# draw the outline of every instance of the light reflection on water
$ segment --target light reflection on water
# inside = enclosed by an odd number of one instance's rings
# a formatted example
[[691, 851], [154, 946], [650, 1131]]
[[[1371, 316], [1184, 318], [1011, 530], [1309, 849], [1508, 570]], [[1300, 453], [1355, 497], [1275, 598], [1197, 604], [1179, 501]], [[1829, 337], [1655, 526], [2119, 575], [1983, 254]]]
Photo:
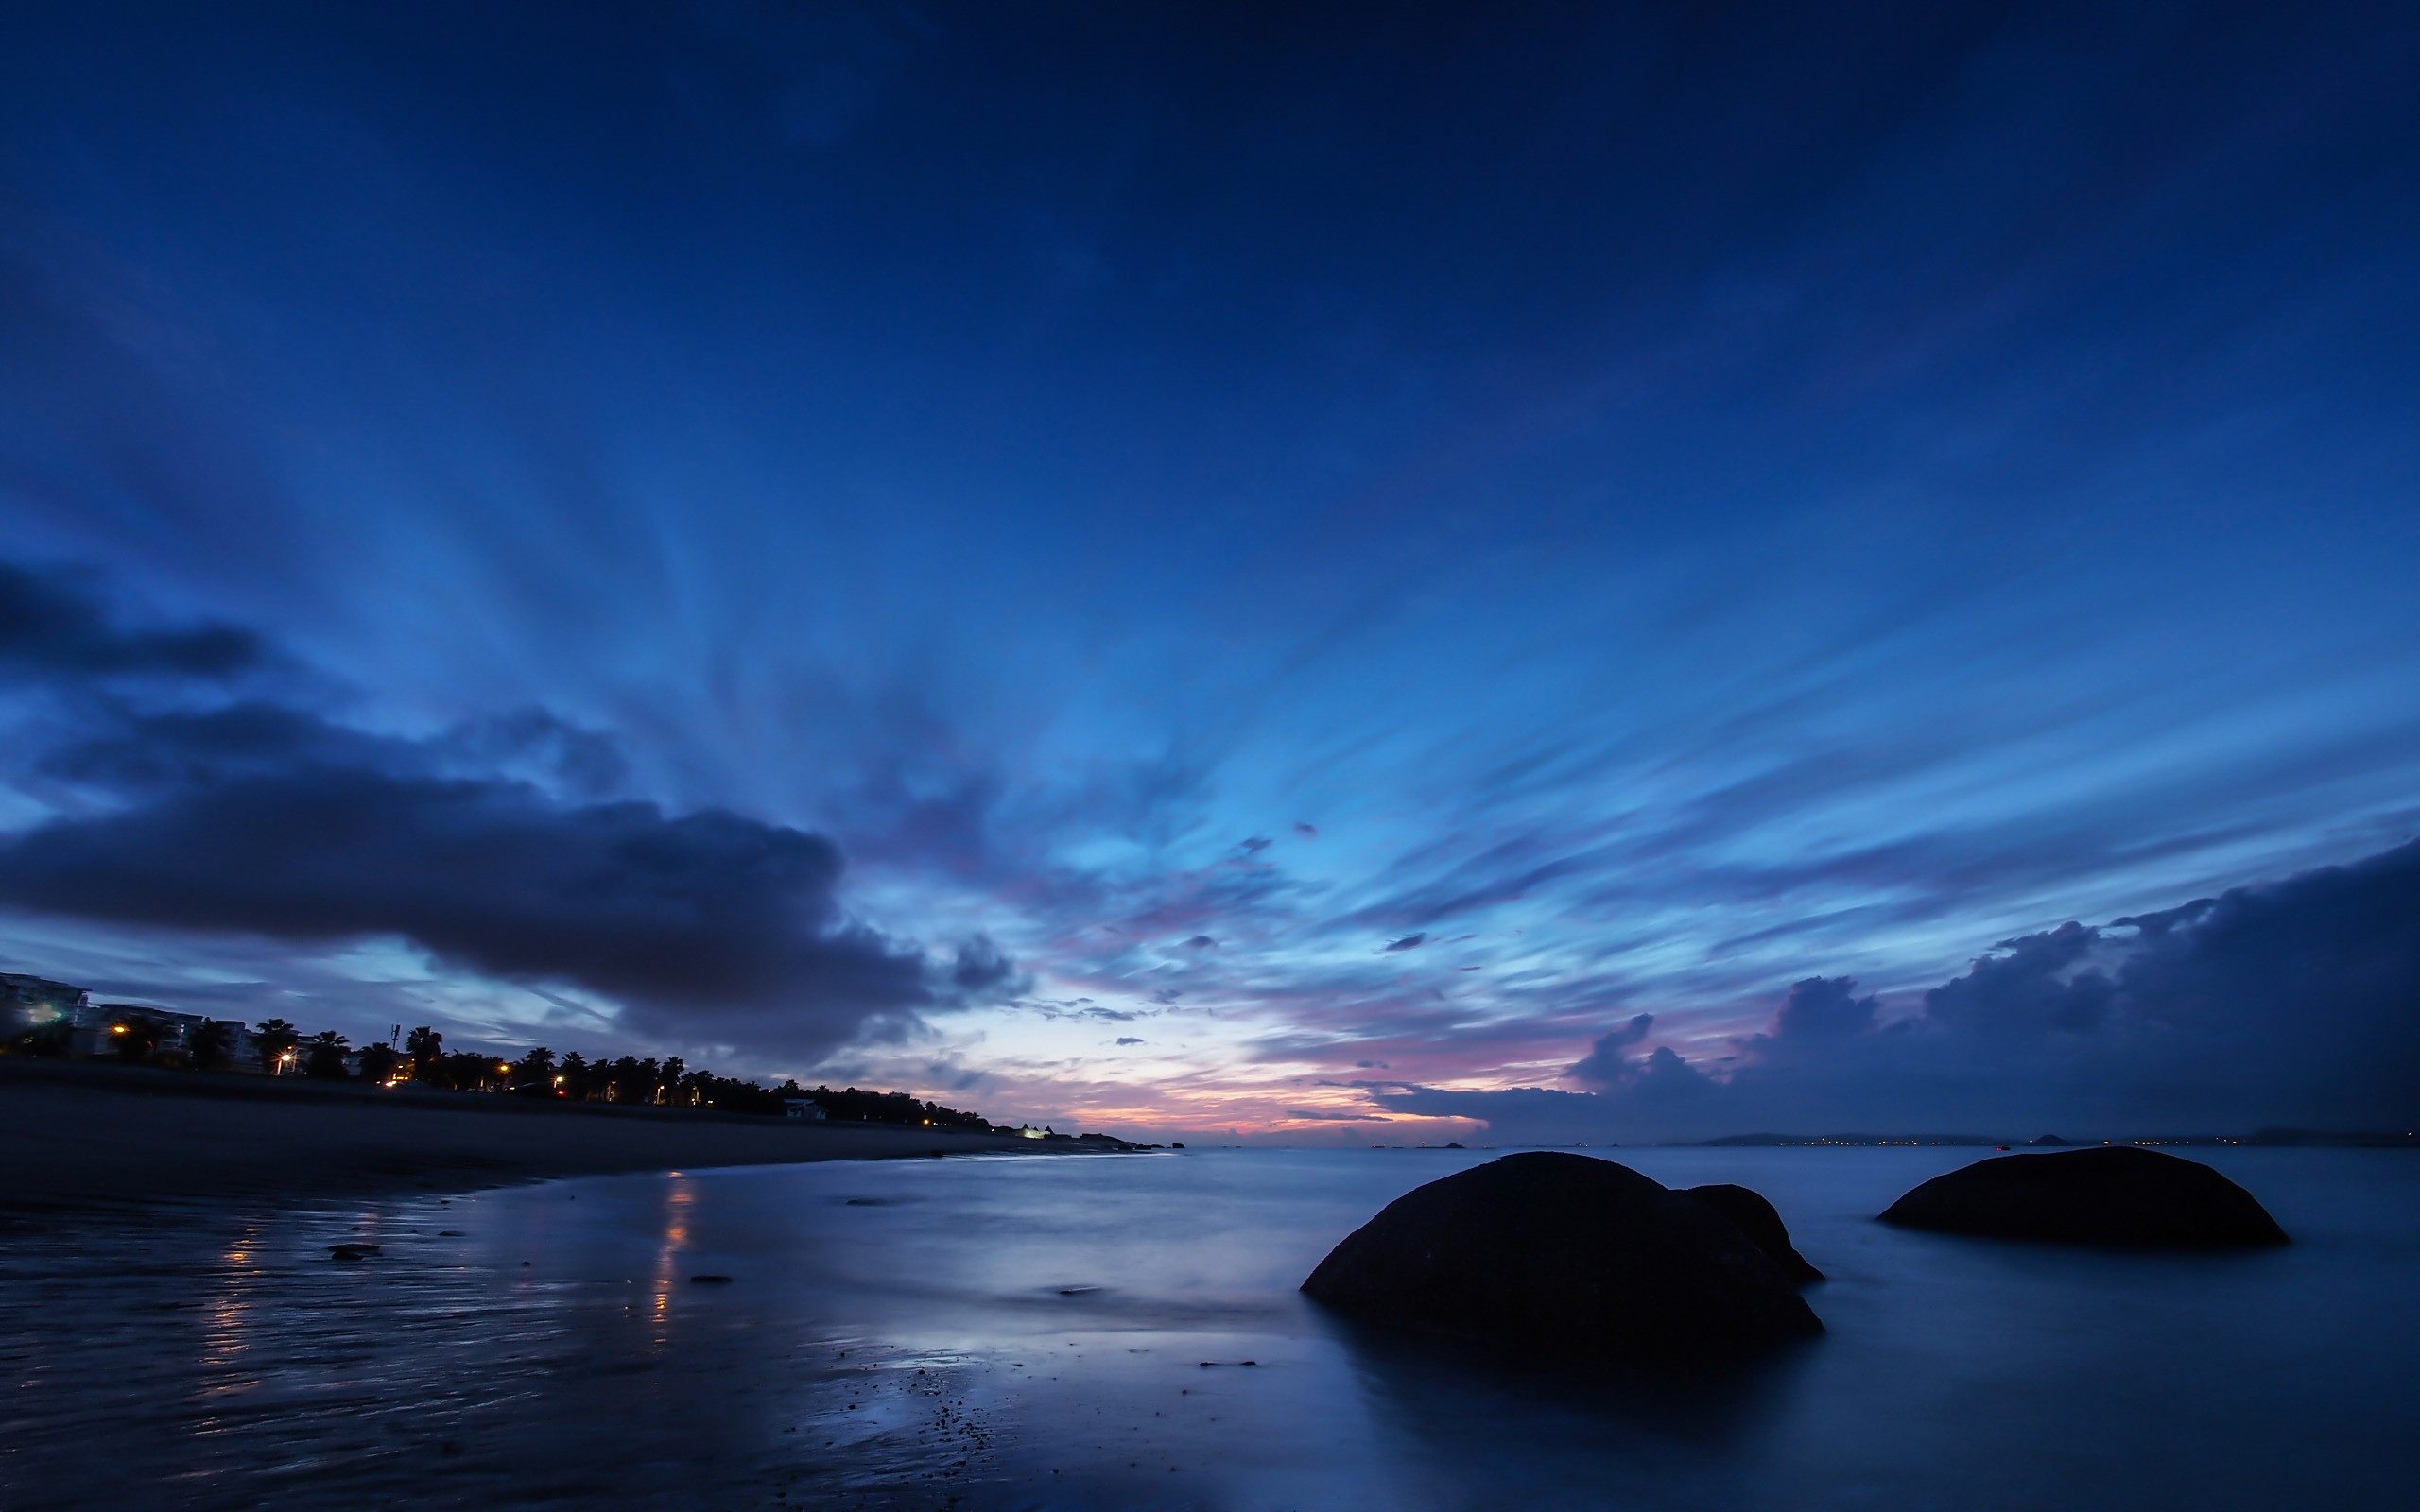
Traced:
[[[2169, 1260], [1972, 1243], [1883, 1229], [1868, 1217], [1903, 1189], [1978, 1152], [1899, 1150], [1638, 1150], [1622, 1158], [1672, 1185], [1737, 1179], [1772, 1195], [1830, 1282], [1810, 1294], [1828, 1336], [1754, 1370], [1699, 1379], [1526, 1375], [1333, 1324], [1292, 1290], [1332, 1242], [1408, 1187], [1486, 1154], [1199, 1152], [1176, 1158], [923, 1161], [662, 1174], [273, 1215], [198, 1214], [90, 1233], [57, 1226], [0, 1241], [0, 1508], [452, 1506], [1483, 1508], [1547, 1499], [1572, 1505], [2160, 1508], [2393, 1503], [2419, 1466], [2408, 1429], [2420, 1359], [2420, 1160], [2392, 1152], [2227, 1151], [2218, 1160], [2266, 1200], [2301, 1243], [2273, 1255]], [[348, 1239], [383, 1246], [372, 1260], [335, 1263], [325, 1246]]]

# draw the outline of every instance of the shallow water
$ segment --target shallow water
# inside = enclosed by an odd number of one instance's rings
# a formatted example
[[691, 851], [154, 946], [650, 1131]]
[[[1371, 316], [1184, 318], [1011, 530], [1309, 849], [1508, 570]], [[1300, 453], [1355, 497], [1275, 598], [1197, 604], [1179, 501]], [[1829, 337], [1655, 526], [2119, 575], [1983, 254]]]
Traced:
[[[2404, 1152], [2223, 1150], [2207, 1157], [2259, 1195], [2298, 1240], [2290, 1250], [2223, 1257], [2114, 1255], [1899, 1232], [1870, 1218], [1907, 1187], [1983, 1152], [1932, 1149], [1694, 1149], [1622, 1151], [1618, 1158], [1674, 1186], [1737, 1180], [1771, 1196], [1828, 1281], [1808, 1294], [1829, 1333], [1774, 1363], [1684, 1381], [1523, 1375], [1336, 1325], [1292, 1290], [1332, 1243], [1409, 1187], [1490, 1157], [1486, 1152], [1204, 1152], [1124, 1158], [967, 1159], [658, 1174], [274, 1215], [197, 1214], [112, 1228], [0, 1237], [0, 1508], [446, 1506], [1478, 1509], [1545, 1501], [1596, 1508], [2198, 1508], [2401, 1505], [2420, 1467], [2420, 1160]], [[324, 1246], [348, 1238], [379, 1243], [377, 1257], [347, 1265]]]

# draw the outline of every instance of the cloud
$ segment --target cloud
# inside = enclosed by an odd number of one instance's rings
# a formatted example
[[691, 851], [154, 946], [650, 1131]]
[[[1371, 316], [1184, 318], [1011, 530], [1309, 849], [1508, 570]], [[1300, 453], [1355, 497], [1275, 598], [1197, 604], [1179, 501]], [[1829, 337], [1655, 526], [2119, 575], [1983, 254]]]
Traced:
[[262, 667], [268, 660], [266, 645], [251, 631], [217, 622], [173, 627], [146, 627], [128, 624], [101, 599], [89, 574], [69, 570], [41, 571], [0, 561], [0, 665], [46, 678], [93, 679], [130, 677], [226, 679]]
[[1384, 953], [1404, 952], [1419, 948], [1427, 940], [1426, 933], [1414, 933], [1394, 939], [1383, 948]]
[[255, 637], [229, 628], [131, 630], [84, 595], [0, 564], [0, 656], [60, 678], [142, 675], [164, 684], [155, 697], [91, 699], [26, 765], [60, 797], [47, 819], [0, 837], [0, 904], [51, 917], [313, 945], [380, 939], [406, 940], [448, 966], [501, 981], [591, 993], [619, 1006], [623, 1024], [666, 1040], [802, 1056], [907, 1032], [920, 1013], [1008, 997], [1030, 985], [1003, 949], [978, 934], [940, 960], [849, 914], [839, 893], [845, 859], [830, 837], [715, 808], [674, 814], [653, 803], [564, 798], [621, 780], [613, 743], [537, 709], [463, 725], [424, 741], [372, 734], [300, 707], [251, 697], [194, 708], [226, 677], [275, 660]]
[[1293, 824], [1294, 833], [1308, 839], [1318, 839], [1320, 833], [1316, 826], [1307, 822], [1298, 821]]
[[1810, 977], [1793, 984], [1775, 1019], [1775, 1035], [1794, 1041], [1839, 1039], [1870, 1032], [1877, 1022], [1879, 1001], [1875, 995], [1857, 997], [1855, 979]]
[[1356, 1083], [1385, 1111], [1482, 1118], [1501, 1139], [1536, 1142], [1685, 1137], [1760, 1130], [2107, 1134], [2244, 1130], [2266, 1125], [2403, 1129], [2420, 1118], [2420, 841], [2363, 859], [2096, 926], [2076, 922], [2004, 941], [1899, 1016], [1847, 977], [1806, 977], [1793, 984], [1765, 1027], [1688, 1059], [1668, 1044], [1634, 1059], [1653, 1021], [1642, 1014], [1597, 1040], [1569, 1074], [1586, 1091], [1533, 1088], [1467, 1090], [1409, 1083]]
[[[994, 1079], [989, 1072], [966, 1066], [951, 1057], [926, 1062], [922, 1068], [922, 1083], [944, 1093], [961, 1092], [989, 1085]], [[824, 1067], [821, 1073], [826, 1078], [841, 1074], [839, 1068]]]
[[0, 844], [0, 900], [23, 909], [120, 922], [310, 941], [391, 936], [412, 941], [444, 961], [504, 980], [571, 985], [612, 997], [653, 1032], [804, 1052], [834, 1047], [884, 1017], [939, 1005], [1002, 982], [1008, 963], [978, 947], [938, 981], [921, 954], [845, 917], [836, 896], [843, 859], [825, 838], [714, 810], [674, 817], [648, 803], [560, 806], [528, 786], [305, 766], [189, 788], [117, 813], [49, 823]]
[[1188, 949], [1204, 950], [1216, 947], [1219, 942], [1208, 935], [1197, 934], [1184, 942]]
[[1273, 843], [1270, 838], [1261, 836], [1252, 836], [1239, 843], [1239, 848], [1246, 855], [1256, 855], [1267, 849]]
[[533, 707], [463, 722], [434, 742], [434, 748], [451, 763], [488, 772], [526, 772], [545, 783], [582, 797], [602, 798], [621, 788], [630, 776], [630, 762], [618, 744], [606, 734], [577, 726], [542, 708]]
[[1630, 1074], [1630, 1063], [1622, 1053], [1637, 1045], [1652, 1025], [1654, 1015], [1641, 1012], [1620, 1027], [1599, 1038], [1593, 1044], [1589, 1054], [1571, 1067], [1567, 1075], [1583, 1085], [1600, 1088], [1619, 1084]]
[[949, 977], [957, 992], [971, 998], [994, 998], [1014, 996], [1031, 988], [1031, 981], [989, 936], [977, 935], [958, 946]]
[[1138, 1037], [1128, 1036], [1117, 1038], [1114, 1042], [1115, 1046], [1122, 1047], [1134, 1046], [1144, 1044], [1146, 1040]]

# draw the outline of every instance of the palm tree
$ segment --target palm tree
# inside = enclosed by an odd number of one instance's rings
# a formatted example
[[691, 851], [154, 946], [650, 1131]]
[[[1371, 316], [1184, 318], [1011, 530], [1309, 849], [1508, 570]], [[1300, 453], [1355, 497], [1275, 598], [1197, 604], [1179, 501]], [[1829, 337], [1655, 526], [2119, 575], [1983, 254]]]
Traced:
[[413, 1060], [413, 1073], [416, 1080], [434, 1083], [441, 1078], [440, 1062], [442, 1053], [442, 1034], [424, 1024], [411, 1030], [405, 1041], [406, 1050]]
[[236, 1026], [232, 1021], [205, 1021], [189, 1030], [186, 1037], [186, 1050], [189, 1062], [195, 1069], [213, 1070], [223, 1068], [233, 1057]]
[[334, 1031], [323, 1031], [313, 1038], [310, 1042], [304, 1073], [311, 1077], [339, 1079], [348, 1075], [343, 1059], [349, 1045], [346, 1038]]
[[662, 1082], [664, 1087], [664, 1100], [667, 1106], [685, 1106], [687, 1100], [683, 1083], [686, 1070], [684, 1061], [680, 1057], [665, 1058], [661, 1068]]
[[634, 1057], [625, 1056], [613, 1062], [608, 1072], [613, 1100], [616, 1104], [639, 1101], [639, 1063]]
[[252, 1031], [255, 1044], [264, 1071], [275, 1074], [279, 1071], [281, 1061], [299, 1042], [299, 1032], [290, 1022], [279, 1018], [270, 1018], [255, 1025]]
[[374, 1043], [360, 1050], [357, 1063], [361, 1079], [375, 1083], [384, 1083], [391, 1079], [398, 1058], [397, 1053], [389, 1045]]

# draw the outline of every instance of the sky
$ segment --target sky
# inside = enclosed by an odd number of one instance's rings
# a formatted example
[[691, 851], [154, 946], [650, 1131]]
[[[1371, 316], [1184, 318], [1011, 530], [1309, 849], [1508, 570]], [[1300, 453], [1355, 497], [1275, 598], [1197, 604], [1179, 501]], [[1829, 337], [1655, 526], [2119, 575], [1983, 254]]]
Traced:
[[160, 6], [32, 0], [0, 43], [0, 963], [124, 999], [378, 1039], [426, 1022], [458, 1044], [682, 1056], [722, 1072], [902, 1088], [1012, 1121], [1265, 1143], [1611, 1142], [1775, 1131], [2403, 1127], [2420, 1116], [2420, 11], [2391, 5], [1356, 6]]

